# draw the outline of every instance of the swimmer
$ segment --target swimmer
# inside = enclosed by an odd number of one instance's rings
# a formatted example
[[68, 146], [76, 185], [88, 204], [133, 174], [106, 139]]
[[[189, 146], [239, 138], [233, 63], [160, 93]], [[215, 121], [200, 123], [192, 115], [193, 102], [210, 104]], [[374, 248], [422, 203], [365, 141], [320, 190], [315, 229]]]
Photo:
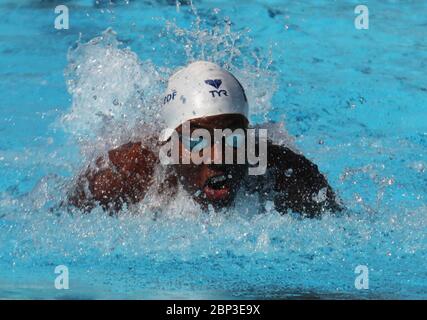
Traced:
[[[250, 165], [247, 154], [243, 161], [237, 162], [237, 154], [246, 145], [249, 128], [248, 113], [248, 102], [243, 87], [233, 75], [214, 63], [203, 61], [197, 61], [180, 70], [169, 78], [167, 90], [162, 102], [162, 111], [165, 127], [159, 137], [152, 137], [159, 148], [153, 148], [149, 140], [130, 142], [108, 152], [108, 156], [101, 157], [81, 175], [77, 179], [75, 186], [70, 192], [68, 202], [72, 205], [87, 211], [92, 210], [96, 205], [100, 205], [109, 212], [118, 212], [124, 204], [133, 204], [143, 200], [149, 189], [155, 185], [156, 166], [167, 166], [167, 173], [161, 183], [156, 185], [156, 192], [164, 194], [172, 201], [178, 188], [185, 190], [204, 209], [211, 207], [218, 209], [232, 206], [239, 190], [243, 188], [247, 196], [257, 193], [263, 201], [268, 200], [274, 202], [275, 209], [282, 213], [297, 212], [310, 217], [316, 216], [326, 211], [340, 211], [341, 207], [326, 179], [319, 171], [317, 166], [303, 156], [294, 152], [287, 147], [265, 140], [266, 152], [261, 153], [260, 140], [256, 146], [259, 158], [265, 155], [265, 169], [263, 173], [249, 174]], [[174, 163], [165, 164], [158, 149], [164, 148], [168, 143], [170, 148], [177, 147], [177, 158]], [[200, 134], [200, 130], [215, 137], [215, 131], [229, 129], [228, 133], [215, 140]], [[224, 160], [228, 152], [235, 156], [230, 163]], [[202, 163], [193, 161], [193, 155], [199, 156], [203, 159]], [[184, 162], [185, 155], [189, 156], [190, 161]], [[170, 149], [166, 154], [171, 155]]]

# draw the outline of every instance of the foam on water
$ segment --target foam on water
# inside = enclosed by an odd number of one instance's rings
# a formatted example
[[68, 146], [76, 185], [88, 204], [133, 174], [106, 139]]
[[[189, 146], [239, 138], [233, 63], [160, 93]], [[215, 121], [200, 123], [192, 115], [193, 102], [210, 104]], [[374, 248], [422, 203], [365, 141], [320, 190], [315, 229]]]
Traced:
[[[363, 294], [382, 297], [408, 297], [425, 293], [425, 287], [418, 279], [425, 277], [425, 270], [417, 268], [423, 265], [426, 252], [425, 243], [419, 239], [427, 227], [425, 221], [426, 207], [396, 212], [380, 212], [377, 216], [366, 213], [355, 213], [338, 216], [328, 215], [318, 219], [299, 219], [296, 215], [281, 216], [267, 205], [264, 214], [259, 214], [256, 199], [239, 198], [235, 209], [220, 213], [202, 213], [182, 195], [173, 205], [163, 209], [164, 215], [139, 208], [138, 213], [128, 211], [122, 212], [118, 218], [109, 217], [99, 209], [89, 215], [48, 214], [45, 209], [36, 210], [35, 206], [11, 199], [1, 204], [15, 210], [1, 219], [2, 239], [0, 247], [3, 262], [19, 270], [34, 266], [33, 272], [46, 276], [46, 269], [51, 265], [66, 264], [78, 277], [79, 281], [94, 286], [101, 283], [110, 283], [110, 290], [138, 296], [138, 290], [183, 292], [187, 290], [194, 291], [226, 292], [224, 296], [271, 297], [312, 292], [316, 294], [362, 294], [354, 291], [354, 267], [360, 264], [367, 264], [371, 271], [371, 292]], [[42, 197], [46, 189], [42, 187], [35, 198]]]
[[[273, 209], [272, 203], [261, 204], [255, 195], [239, 194], [234, 208], [218, 212], [203, 212], [182, 190], [174, 202], [166, 203], [152, 193], [141, 203], [123, 209], [117, 217], [109, 217], [98, 207], [90, 214], [83, 214], [77, 210], [68, 211], [59, 206], [73, 180], [53, 173], [41, 179], [30, 193], [19, 195], [10, 190], [3, 192], [0, 201], [0, 264], [7, 267], [0, 271], [1, 285], [12, 295], [58, 297], [58, 293], [49, 287], [53, 266], [67, 264], [75, 282], [70, 297], [188, 297], [191, 292], [197, 297], [264, 297], [322, 296], [335, 297], [426, 297], [427, 219], [427, 208], [422, 200], [403, 178], [396, 180], [396, 172], [390, 172], [389, 166], [375, 162], [362, 166], [352, 164], [352, 159], [347, 159], [347, 166], [333, 183], [348, 209], [341, 215], [328, 214], [319, 219], [302, 219], [297, 215], [281, 215]], [[268, 125], [271, 138], [278, 143], [294, 146], [294, 139], [289, 136], [281, 119], [271, 117], [276, 75], [269, 52], [254, 53], [250, 38], [243, 30], [233, 31], [230, 18], [210, 29], [205, 29], [202, 19], [197, 14], [191, 27], [179, 27], [175, 21], [167, 22], [159, 40], [172, 48], [164, 51], [169, 65], [157, 65], [149, 60], [143, 60], [117, 40], [117, 34], [110, 29], [88, 42], [80, 40], [68, 53], [69, 64], [66, 71], [67, 87], [72, 98], [70, 109], [57, 120], [56, 126], [61, 127], [80, 148], [82, 159], [62, 158], [74, 170], [74, 174], [101, 153], [130, 140], [137, 140], [156, 132], [161, 124], [158, 104], [168, 77], [179, 65], [172, 62], [175, 56], [185, 56], [181, 63], [202, 59], [218, 62], [235, 73], [246, 89], [252, 110], [251, 119], [256, 126], [272, 119], [281, 123]], [[398, 146], [382, 144], [379, 137], [369, 137], [351, 144], [326, 145], [318, 152], [320, 159], [338, 158], [348, 150], [371, 152], [379, 159], [395, 153], [394, 147], [404, 153], [414, 147], [402, 140]], [[357, 265], [368, 265], [370, 272], [370, 291], [357, 291], [354, 286], [354, 270]], [[425, 172], [425, 161], [408, 158], [408, 168], [417, 179]], [[34, 293], [26, 284], [30, 272], [39, 290]], [[402, 195], [402, 190], [408, 190], [408, 200], [394, 200]], [[22, 285], [22, 293], [15, 292]]]

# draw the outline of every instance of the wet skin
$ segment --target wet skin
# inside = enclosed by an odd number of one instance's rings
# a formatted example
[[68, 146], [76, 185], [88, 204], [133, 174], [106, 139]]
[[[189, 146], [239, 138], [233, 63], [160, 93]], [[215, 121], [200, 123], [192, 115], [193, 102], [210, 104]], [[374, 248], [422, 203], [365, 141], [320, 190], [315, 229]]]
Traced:
[[[273, 201], [277, 210], [284, 213], [290, 210], [304, 214], [311, 217], [319, 214], [325, 210], [337, 211], [341, 209], [335, 198], [334, 192], [316, 166], [303, 156], [295, 153], [286, 147], [275, 145], [269, 142], [267, 151], [268, 155], [267, 170], [269, 174], [258, 176], [248, 176], [248, 164], [178, 164], [169, 166], [169, 173], [158, 192], [170, 192], [171, 198], [179, 183], [203, 208], [207, 208], [209, 204], [218, 209], [231, 205], [238, 191], [243, 183], [247, 187], [252, 188], [251, 193], [258, 192], [264, 197]], [[70, 192], [69, 203], [88, 212], [98, 203], [105, 209], [111, 212], [118, 212], [124, 203], [135, 203], [143, 199], [148, 189], [153, 182], [154, 169], [159, 163], [158, 156], [139, 141], [138, 143], [129, 143], [108, 152], [108, 159], [99, 158], [93, 168], [88, 168], [77, 180], [75, 188]], [[247, 120], [243, 116], [230, 114], [190, 120], [191, 129], [204, 128], [211, 132], [212, 137], [214, 129], [246, 129], [248, 125]], [[219, 144], [213, 142], [210, 153], [211, 162], [225, 152], [219, 152]], [[179, 146], [181, 161], [184, 152], [189, 152], [180, 141]], [[324, 195], [321, 202], [314, 200], [313, 196], [320, 193]], [[218, 183], [213, 183], [217, 177], [228, 177], [225, 181]], [[183, 129], [179, 127], [175, 130], [180, 133]]]
[[[181, 164], [173, 165], [174, 170], [185, 190], [192, 194], [195, 200], [201, 204], [205, 208], [210, 204], [217, 208], [230, 205], [247, 173], [247, 165], [234, 163], [225, 165], [225, 155], [227, 146], [223, 142], [222, 144], [212, 141], [210, 153], [210, 159], [201, 164]], [[244, 117], [237, 115], [222, 115], [220, 116], [196, 119], [190, 121], [191, 133], [196, 129], [201, 128], [208, 130], [213, 138], [215, 129], [230, 129], [233, 131], [236, 129], [247, 129], [248, 122]], [[214, 177], [225, 177], [228, 179], [214, 187], [210, 183]], [[179, 145], [180, 155], [180, 159], [179, 163], [183, 163], [182, 159], [185, 152], [189, 152], [180, 141]], [[230, 148], [234, 155], [233, 159], [237, 159], [236, 149]], [[179, 133], [182, 133], [182, 125], [175, 130]], [[219, 163], [224, 164], [214, 164], [214, 162]], [[201, 150], [200, 155], [204, 154]]]

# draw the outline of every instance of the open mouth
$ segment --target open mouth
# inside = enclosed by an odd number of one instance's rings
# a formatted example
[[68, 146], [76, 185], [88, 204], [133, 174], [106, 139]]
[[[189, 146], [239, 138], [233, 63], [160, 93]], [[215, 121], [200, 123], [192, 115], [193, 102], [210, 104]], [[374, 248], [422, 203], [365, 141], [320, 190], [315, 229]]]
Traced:
[[230, 180], [224, 175], [220, 175], [209, 178], [208, 180], [207, 180], [203, 189], [204, 193], [209, 200], [223, 200], [229, 198], [231, 191]]

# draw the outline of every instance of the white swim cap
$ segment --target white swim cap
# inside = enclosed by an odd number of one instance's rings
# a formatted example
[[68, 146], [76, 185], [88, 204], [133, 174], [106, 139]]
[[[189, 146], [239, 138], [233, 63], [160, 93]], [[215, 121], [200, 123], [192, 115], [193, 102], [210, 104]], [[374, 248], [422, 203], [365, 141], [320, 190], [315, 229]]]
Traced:
[[167, 129], [162, 131], [160, 138], [161, 141], [166, 141], [177, 127], [189, 120], [209, 116], [225, 114], [239, 114], [248, 118], [248, 102], [243, 88], [237, 79], [229, 72], [214, 63], [203, 61], [197, 61], [178, 71], [170, 77], [167, 90], [162, 102], [163, 104], [162, 115], [166, 125]]

